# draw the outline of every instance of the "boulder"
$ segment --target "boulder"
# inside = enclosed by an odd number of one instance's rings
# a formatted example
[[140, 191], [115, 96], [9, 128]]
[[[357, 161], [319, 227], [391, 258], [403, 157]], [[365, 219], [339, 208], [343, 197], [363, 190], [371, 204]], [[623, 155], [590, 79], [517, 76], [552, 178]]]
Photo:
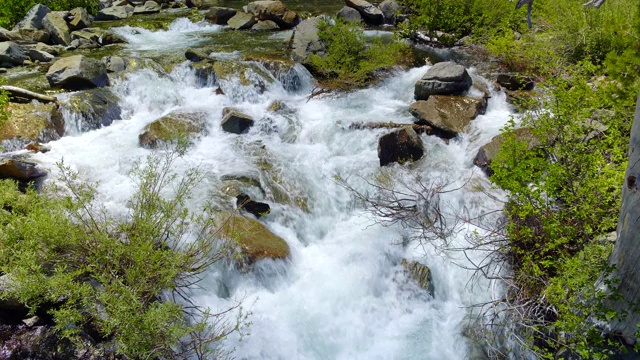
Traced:
[[348, 22], [351, 22], [358, 23], [364, 20], [363, 19], [359, 12], [355, 9], [350, 7], [345, 6], [337, 13], [336, 17], [341, 18]]
[[0, 42], [9, 41], [13, 40], [12, 39], [11, 32], [4, 28], [0, 27]]
[[72, 40], [80, 39], [84, 39], [89, 40], [93, 42], [102, 46], [119, 43], [123, 43], [125, 41], [114, 34], [109, 30], [97, 28], [87, 28], [78, 30], [71, 33]]
[[226, 25], [231, 18], [236, 15], [237, 12], [238, 11], [232, 8], [220, 7], [212, 7], [205, 15], [205, 19], [214, 24], [221, 25]]
[[242, 113], [234, 109], [230, 108], [224, 108], [223, 111], [223, 118], [221, 124], [224, 131], [237, 134], [241, 134], [246, 132], [254, 125], [254, 121], [251, 116]]
[[30, 28], [22, 28], [12, 32], [12, 38], [19, 42], [23, 44], [31, 44], [40, 42], [44, 43], [48, 43], [50, 39], [49, 33], [43, 30], [36, 29]]
[[236, 30], [240, 30], [249, 29], [257, 22], [253, 15], [246, 13], [242, 12], [238, 12], [227, 22], [228, 26]]
[[434, 292], [432, 281], [431, 272], [429, 268], [425, 265], [421, 264], [416, 261], [409, 261], [406, 259], [401, 260], [401, 264], [411, 279], [412, 279], [423, 289], [433, 296]]
[[385, 166], [395, 162], [402, 164], [409, 161], [418, 161], [424, 154], [424, 148], [421, 139], [411, 126], [407, 126], [385, 135], [379, 139], [378, 150], [378, 155], [380, 162], [380, 166]]
[[2, 42], [0, 45], [0, 67], [10, 67], [22, 65], [24, 61], [29, 59], [28, 54], [26, 49], [19, 45], [13, 42]]
[[55, 56], [58, 56], [63, 50], [64, 52], [64, 47], [57, 45], [54, 46], [48, 45], [44, 43], [37, 43], [35, 47], [35, 50], [46, 52]]
[[57, 13], [51, 12], [46, 15], [43, 20], [43, 24], [45, 29], [50, 35], [51, 40], [56, 44], [67, 46], [71, 43], [70, 29], [65, 20], [61, 15]]
[[[8, 113], [8, 118], [0, 127], [0, 140], [20, 140], [19, 148], [28, 143], [35, 141], [40, 142], [47, 142], [56, 140], [63, 136], [65, 131], [64, 120], [58, 106], [52, 103], [44, 104], [34, 101], [27, 103], [9, 103], [6, 109]], [[3, 146], [8, 150], [15, 150], [7, 147]]]
[[112, 20], [120, 20], [125, 19], [133, 15], [134, 11], [134, 7], [130, 5], [123, 6], [114, 6], [103, 9], [99, 11], [95, 19], [101, 21]]
[[71, 10], [71, 15], [72, 13], [73, 19], [69, 23], [69, 27], [73, 30], [79, 30], [85, 28], [91, 27], [93, 25], [93, 21], [86, 9], [79, 7]]
[[14, 30], [26, 28], [39, 29], [44, 29], [43, 19], [47, 14], [51, 12], [50, 9], [45, 6], [40, 4], [37, 4], [30, 8], [30, 9], [22, 20], [15, 25]]
[[270, 20], [267, 20], [263, 21], [259, 21], [254, 25], [252, 26], [251, 30], [256, 31], [273, 31], [278, 30], [280, 29], [278, 25], [274, 22]]
[[143, 5], [134, 7], [134, 14], [152, 14], [159, 13], [161, 9], [159, 4], [157, 2], [153, 1], [149, 0], [151, 1], [146, 1]]
[[67, 48], [67, 50], [84, 49], [95, 49], [101, 47], [96, 43], [89, 40], [83, 39], [73, 39]]
[[418, 119], [415, 123], [419, 125], [428, 125], [433, 127], [442, 131], [444, 137], [452, 137], [463, 131], [466, 126], [479, 115], [484, 114], [486, 110], [486, 99], [461, 96], [432, 95], [426, 100], [420, 100], [410, 105], [409, 112]]
[[535, 83], [533, 77], [526, 76], [516, 73], [499, 73], [496, 82], [501, 86], [506, 89], [512, 91], [521, 90], [530, 91], [535, 87]]
[[370, 3], [364, 0], [345, 0], [345, 4], [349, 7], [356, 9], [361, 15], [365, 21], [365, 22], [373, 25], [377, 25], [382, 24], [384, 20], [384, 16], [381, 10], [376, 7]]
[[41, 177], [46, 176], [46, 172], [37, 169], [37, 164], [30, 162], [14, 159], [0, 159], [0, 179], [10, 179], [20, 181], [32, 181]]
[[384, 18], [384, 22], [387, 24], [395, 25], [396, 21], [396, 16], [400, 8], [400, 6], [396, 0], [384, 0], [379, 6], [379, 7], [383, 14]]
[[239, 77], [239, 82], [242, 87], [252, 87], [257, 91], [261, 93], [265, 91], [268, 83], [272, 83], [273, 79], [267, 71], [262, 67], [255, 63], [229, 60], [216, 60], [206, 59], [206, 60], [191, 64], [191, 66], [194, 70], [199, 81], [203, 84], [210, 84], [215, 81], [217, 85], [222, 86], [222, 91], [231, 97], [235, 93], [244, 91], [234, 82], [230, 83], [226, 81]]
[[[492, 161], [498, 153], [502, 145], [505, 141], [505, 136], [503, 133], [492, 138], [490, 142], [482, 146], [474, 159], [474, 164], [479, 167], [489, 176], [493, 175], [493, 171], [490, 167]], [[516, 139], [526, 141], [528, 149], [532, 149], [540, 144], [540, 140], [533, 134], [529, 128], [521, 128], [513, 130], [513, 133]]]
[[37, 49], [32, 49], [28, 51], [29, 58], [33, 61], [46, 62], [51, 62], [55, 57], [55, 56], [44, 51], [36, 50]]
[[257, 220], [242, 216], [233, 214], [225, 214], [220, 219], [221, 226], [217, 229], [216, 234], [220, 237], [228, 241], [232, 244], [237, 244], [243, 257], [246, 265], [250, 265], [258, 261], [265, 259], [286, 259], [290, 254], [290, 249], [286, 241], [274, 234], [264, 225]]
[[107, 88], [98, 88], [89, 90], [81, 91], [72, 94], [65, 106], [71, 113], [79, 115], [78, 118], [82, 119], [80, 123], [76, 125], [78, 131], [83, 132], [97, 129], [104, 126], [108, 126], [115, 120], [121, 119], [121, 109], [119, 105], [119, 97]]
[[324, 51], [325, 47], [318, 34], [318, 27], [322, 18], [317, 17], [313, 18], [307, 19], [301, 22], [295, 27], [291, 42], [292, 46], [291, 56], [294, 61], [302, 63], [306, 63], [310, 54], [315, 53], [320, 53]]
[[185, 0], [185, 4], [190, 8], [194, 7], [200, 9], [209, 9], [213, 7], [215, 7], [219, 5], [219, 1], [217, 0]]
[[100, 61], [80, 55], [75, 55], [69, 57], [61, 58], [52, 65], [46, 75], [47, 80], [51, 86], [59, 86], [66, 89], [73, 90], [79, 90], [98, 87], [102, 87], [108, 85], [107, 71], [105, 65]]
[[250, 196], [244, 193], [240, 193], [240, 194], [236, 196], [236, 207], [254, 215], [258, 219], [270, 213], [270, 207], [268, 204], [252, 200]]
[[246, 8], [248, 13], [252, 14], [259, 20], [265, 21], [269, 20], [275, 22], [280, 28], [290, 28], [296, 25], [299, 21], [299, 16], [294, 12], [287, 9], [281, 1], [262, 0], [260, 1], [255, 1], [248, 4]]
[[195, 135], [202, 134], [205, 130], [204, 113], [199, 113], [173, 112], [154, 121], [146, 126], [138, 137], [140, 146], [149, 149], [154, 149], [160, 146], [164, 143], [175, 141], [182, 137], [190, 137]]
[[416, 82], [415, 87], [415, 100], [427, 100], [430, 95], [458, 95], [468, 90], [472, 84], [472, 79], [464, 67], [453, 62], [442, 62], [434, 65], [429, 69], [421, 79]]
[[114, 72], [118, 72], [126, 70], [128, 60], [118, 56], [113, 55], [115, 56], [107, 56], [102, 58], [101, 60], [105, 65], [107, 72], [113, 73]]

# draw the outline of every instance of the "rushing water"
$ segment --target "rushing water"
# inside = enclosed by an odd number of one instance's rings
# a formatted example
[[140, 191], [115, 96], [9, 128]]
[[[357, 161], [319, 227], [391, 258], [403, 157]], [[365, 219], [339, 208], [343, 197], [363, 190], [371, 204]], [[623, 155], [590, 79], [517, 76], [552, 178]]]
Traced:
[[[200, 137], [174, 170], [183, 171], [189, 166], [198, 166], [208, 172], [196, 190], [192, 206], [195, 210], [206, 199], [228, 207], [232, 200], [217, 195], [224, 175], [264, 176], [256, 164], [265, 153], [287, 190], [307, 198], [307, 213], [295, 205], [281, 205], [271, 201], [272, 211], [263, 221], [272, 231], [286, 240], [292, 251], [287, 262], [262, 262], [251, 273], [239, 273], [224, 264], [213, 268], [193, 300], [214, 309], [225, 309], [236, 299], [244, 299], [244, 304], [252, 310], [250, 335], [241, 340], [233, 335], [225, 346], [236, 349], [235, 356], [240, 359], [469, 359], [471, 342], [462, 335], [468, 311], [464, 307], [491, 298], [492, 290], [487, 283], [469, 283], [471, 273], [456, 265], [465, 262], [460, 254], [449, 254], [412, 242], [402, 244], [411, 234], [398, 227], [382, 227], [370, 215], [354, 205], [350, 194], [333, 179], [339, 174], [362, 192], [371, 190], [364, 180], [378, 175], [377, 140], [386, 130], [348, 130], [350, 122], [394, 121], [408, 124], [413, 120], [406, 108], [413, 100], [413, 84], [429, 67], [400, 72], [371, 88], [339, 96], [308, 99], [313, 84], [310, 76], [301, 66], [293, 69], [295, 87], [273, 79], [264, 92], [233, 79], [221, 84], [227, 95], [215, 95], [215, 87], [201, 87], [186, 63], [176, 67], [169, 75], [146, 69], [133, 72], [111, 86], [121, 98], [122, 119], [103, 129], [67, 136], [51, 144], [51, 152], [35, 155], [40, 162], [51, 165], [62, 158], [88, 181], [98, 181], [98, 198], [112, 213], [123, 213], [136, 184], [127, 176], [135, 161], [144, 159], [151, 152], [138, 146], [138, 136], [146, 124], [172, 111], [204, 111], [207, 115], [207, 134]], [[462, 189], [442, 195], [441, 202], [454, 212], [472, 217], [500, 207], [479, 189], [491, 191], [485, 176], [471, 163], [479, 147], [499, 132], [511, 115], [503, 94], [493, 92], [486, 115], [478, 117], [464, 134], [447, 144], [439, 138], [422, 135], [427, 155], [411, 167], [411, 172], [445, 180]], [[217, 27], [195, 26], [181, 19], [166, 30], [153, 33], [143, 29], [123, 28], [117, 31], [129, 40], [128, 50], [144, 57], [144, 51], [180, 51], [199, 42], [198, 33], [220, 31]], [[220, 126], [224, 106], [234, 106], [258, 120], [248, 134], [236, 135], [223, 132]], [[399, 262], [404, 258], [414, 259], [431, 267], [435, 291], [433, 298], [408, 279]], [[291, 111], [279, 115], [266, 111], [273, 100], [283, 101]], [[449, 239], [455, 245], [464, 245], [465, 235], [474, 229], [470, 226]], [[391, 169], [400, 178], [408, 176], [399, 166]], [[267, 195], [278, 184], [263, 183]]]

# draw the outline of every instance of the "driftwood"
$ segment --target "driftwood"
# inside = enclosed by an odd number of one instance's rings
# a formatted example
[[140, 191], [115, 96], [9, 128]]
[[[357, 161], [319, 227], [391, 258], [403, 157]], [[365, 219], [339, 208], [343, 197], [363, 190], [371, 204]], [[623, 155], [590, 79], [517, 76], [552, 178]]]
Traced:
[[12, 86], [0, 86], [0, 90], [6, 91], [9, 95], [10, 101], [17, 102], [29, 102], [35, 99], [39, 101], [44, 103], [48, 103], [52, 102], [58, 104], [57, 98], [50, 96], [46, 95], [37, 93], [24, 89]]
[[408, 124], [404, 124], [389, 122], [381, 122], [363, 123], [357, 122], [349, 125], [348, 129], [354, 130], [377, 129], [390, 129], [403, 128], [408, 126], [412, 127], [414, 131], [419, 134], [424, 133], [431, 135], [435, 134], [436, 130], [432, 127], [428, 125]]

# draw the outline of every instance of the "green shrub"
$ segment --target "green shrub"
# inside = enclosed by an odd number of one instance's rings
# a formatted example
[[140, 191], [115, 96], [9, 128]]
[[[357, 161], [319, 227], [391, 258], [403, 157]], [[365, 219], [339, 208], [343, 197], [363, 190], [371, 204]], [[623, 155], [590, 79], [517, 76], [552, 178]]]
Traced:
[[84, 7], [90, 12], [94, 14], [97, 12], [100, 3], [96, 0], [3, 0], [2, 6], [0, 8], [0, 27], [10, 28], [12, 27], [23, 18], [31, 7], [37, 4], [42, 4], [54, 11], [70, 10], [77, 7]]
[[362, 30], [355, 25], [348, 23], [338, 18], [333, 25], [328, 21], [322, 21], [319, 26], [319, 37], [325, 43], [326, 49], [324, 55], [314, 54], [310, 55], [310, 67], [322, 78], [328, 80], [329, 87], [345, 89], [362, 86], [373, 80], [377, 71], [388, 69], [408, 59], [408, 48], [403, 44], [392, 41], [385, 42], [382, 38], [367, 39]]
[[[145, 164], [136, 166], [132, 174], [139, 187], [129, 202], [129, 212], [125, 218], [112, 218], [95, 200], [95, 189], [80, 180], [75, 173], [60, 165], [64, 187], [46, 189], [41, 195], [30, 189], [23, 195], [12, 181], [0, 181], [0, 272], [9, 274], [13, 282], [9, 292], [0, 294], [0, 298], [14, 298], [27, 305], [33, 313], [44, 307], [53, 317], [57, 330], [62, 337], [75, 340], [81, 330], [92, 330], [114, 344], [116, 352], [128, 358], [183, 358], [190, 354], [208, 358], [223, 355], [214, 347], [231, 332], [240, 330], [245, 318], [241, 313], [237, 321], [228, 322], [222, 317], [186, 304], [187, 292], [211, 264], [222, 258], [225, 250], [211, 230], [215, 226], [206, 209], [200, 216], [193, 213], [184, 206], [190, 191], [201, 178], [197, 170], [188, 171], [180, 180], [171, 170], [177, 158], [176, 152], [168, 152], [164, 158], [150, 157]], [[175, 191], [172, 198], [163, 197], [170, 187]]]

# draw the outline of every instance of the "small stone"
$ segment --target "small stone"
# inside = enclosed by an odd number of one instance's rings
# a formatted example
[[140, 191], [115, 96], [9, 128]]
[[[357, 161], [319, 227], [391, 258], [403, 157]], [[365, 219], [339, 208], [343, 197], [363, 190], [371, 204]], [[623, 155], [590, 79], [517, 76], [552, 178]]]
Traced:
[[42, 322], [41, 318], [40, 318], [37, 316], [33, 316], [33, 317], [26, 319], [22, 320], [22, 321], [26, 326], [30, 328], [35, 326]]
[[254, 120], [250, 116], [240, 112], [234, 109], [226, 108], [223, 111], [223, 118], [221, 124], [224, 131], [237, 134], [241, 134], [247, 132], [254, 124]]

